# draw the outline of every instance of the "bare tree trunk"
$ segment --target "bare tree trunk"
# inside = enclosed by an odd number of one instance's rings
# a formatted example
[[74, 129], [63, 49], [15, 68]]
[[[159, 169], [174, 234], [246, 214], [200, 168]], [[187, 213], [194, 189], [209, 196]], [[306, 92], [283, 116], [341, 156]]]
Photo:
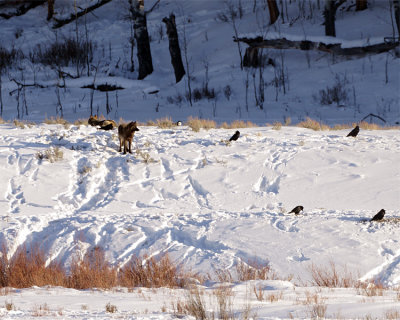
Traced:
[[270, 23], [271, 25], [275, 23], [279, 16], [279, 11], [278, 6], [276, 2], [276, 0], [267, 0], [270, 16]]
[[397, 27], [398, 34], [399, 40], [400, 42], [400, 0], [393, 0], [394, 11], [395, 19]]
[[55, 0], [49, 0], [47, 1], [48, 5], [48, 10], [47, 21], [48, 21], [53, 17], [54, 11], [54, 4]]
[[141, 80], [153, 72], [152, 58], [151, 53], [150, 46], [150, 42], [147, 29], [147, 24], [146, 13], [144, 9], [144, 0], [129, 0], [130, 4], [130, 9], [134, 18], [134, 36], [136, 41], [137, 47], [137, 52], [139, 67], [139, 72], [138, 79]]
[[360, 11], [364, 10], [368, 8], [368, 5], [367, 0], [356, 0], [356, 11]]
[[243, 66], [246, 67], [257, 67], [259, 64], [259, 57], [258, 48], [252, 47], [247, 47], [245, 53], [243, 60]]
[[323, 15], [324, 16], [325, 34], [327, 36], [331, 36], [336, 37], [335, 25], [336, 13], [336, 12], [340, 5], [347, 1], [345, 0], [325, 0], [325, 9]]
[[185, 70], [183, 65], [181, 53], [179, 43], [175, 20], [175, 16], [171, 13], [169, 18], [165, 17], [162, 21], [166, 24], [168, 39], [169, 37], [169, 49], [171, 57], [171, 62], [173, 66], [175, 74], [176, 82], [177, 84], [185, 74]]
[[331, 36], [336, 37], [335, 24], [335, 16], [336, 12], [335, 8], [335, 4], [334, 0], [325, 0], [325, 9], [323, 15], [324, 15], [325, 33], [326, 36]]

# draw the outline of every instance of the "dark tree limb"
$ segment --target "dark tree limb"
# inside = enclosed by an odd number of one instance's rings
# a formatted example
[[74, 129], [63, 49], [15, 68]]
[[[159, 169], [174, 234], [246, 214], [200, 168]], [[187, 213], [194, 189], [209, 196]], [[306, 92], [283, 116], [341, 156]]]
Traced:
[[31, 3], [20, 5], [16, 11], [16, 12], [9, 14], [5, 13], [1, 13], [0, 16], [1, 17], [7, 19], [9, 19], [16, 16], [20, 16], [25, 14], [26, 13], [30, 10], [47, 2], [47, 0], [36, 0], [38, 1], [29, 2]]
[[171, 58], [171, 62], [173, 66], [175, 74], [176, 82], [177, 84], [186, 73], [183, 65], [181, 53], [176, 25], [175, 20], [175, 16], [171, 13], [169, 18], [165, 17], [162, 21], [166, 24], [168, 39], [169, 37], [169, 49]]
[[385, 123], [386, 123], [386, 120], [383, 118], [377, 115], [371, 113], [369, 114], [359, 121], [361, 122], [368, 118], [369, 116], [370, 118], [374, 117], [378, 119], [379, 119]]
[[68, 24], [74, 21], [80, 17], [104, 5], [112, 1], [113, 0], [99, 0], [97, 3], [82, 10], [76, 13], [72, 13], [68, 18], [64, 19], [59, 19], [53, 18], [57, 22], [53, 25], [53, 29], [56, 29]]

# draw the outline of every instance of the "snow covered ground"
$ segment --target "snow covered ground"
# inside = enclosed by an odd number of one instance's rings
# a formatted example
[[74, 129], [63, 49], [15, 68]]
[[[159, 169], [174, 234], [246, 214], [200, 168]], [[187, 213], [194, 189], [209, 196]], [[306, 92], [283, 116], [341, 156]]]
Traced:
[[[1, 242], [6, 243], [11, 255], [20, 245], [38, 243], [51, 259], [56, 259], [68, 267], [74, 254], [99, 246], [105, 249], [107, 261], [123, 266], [132, 255], [168, 253], [175, 262], [203, 275], [226, 269], [234, 272], [236, 263], [252, 261], [268, 262], [281, 279], [292, 281], [264, 281], [233, 284], [233, 309], [238, 318], [249, 302], [259, 318], [270, 319], [295, 317], [301, 319], [311, 318], [310, 309], [317, 303], [303, 302], [315, 295], [327, 307], [326, 316], [342, 318], [382, 317], [389, 310], [400, 312], [399, 291], [394, 291], [400, 284], [399, 200], [400, 196], [400, 136], [398, 130], [361, 131], [357, 138], [346, 138], [348, 130], [320, 131], [294, 127], [282, 127], [279, 131], [269, 127], [240, 129], [241, 135], [237, 142], [225, 143], [234, 132], [233, 128], [195, 132], [186, 126], [163, 129], [155, 127], [141, 127], [134, 137], [133, 154], [118, 154], [117, 132], [106, 132], [85, 126], [39, 125], [20, 129], [9, 123], [0, 126], [0, 180]], [[172, 302], [186, 299], [182, 290], [156, 290], [138, 289], [128, 294], [124, 289], [107, 292], [70, 290], [59, 288], [33, 288], [19, 290], [0, 296], [0, 307], [11, 301], [18, 311], [7, 312], [1, 308], [1, 314], [6, 318], [25, 318], [46, 302], [52, 317], [89, 319], [121, 317], [128, 319], [173, 318]], [[333, 261], [340, 271], [345, 268], [363, 280], [376, 280], [391, 288], [379, 296], [368, 297], [355, 289], [324, 289], [305, 286], [311, 279], [310, 266], [328, 266]], [[282, 296], [277, 302], [257, 301], [251, 287], [261, 286], [265, 296], [272, 295]], [[63, 153], [57, 161], [40, 160], [37, 156], [55, 148]], [[368, 222], [382, 207], [386, 210], [385, 222]], [[297, 216], [287, 213], [296, 205], [304, 205], [304, 212]], [[105, 307], [108, 302], [118, 307], [117, 314], [106, 314]], [[205, 289], [212, 296], [213, 283], [207, 283]], [[212, 300], [206, 298], [212, 311]]]
[[[328, 124], [351, 124], [372, 113], [386, 120], [371, 119], [379, 124], [396, 125], [400, 124], [399, 69], [399, 51], [348, 59], [316, 51], [263, 49], [263, 56], [274, 61], [263, 69], [265, 99], [262, 110], [255, 102], [260, 98], [259, 71], [251, 68], [241, 70], [237, 44], [232, 41], [233, 24], [222, 20], [228, 13], [228, 1], [163, 0], [147, 17], [154, 69], [152, 74], [139, 82], [135, 47], [134, 52], [135, 72], [130, 72], [129, 20], [126, 0], [114, 0], [82, 18], [60, 29], [53, 29], [54, 20], [46, 22], [47, 6], [41, 5], [21, 16], [0, 20], [1, 48], [22, 50], [24, 58], [3, 70], [1, 77], [2, 118], [42, 122], [46, 118], [61, 116], [70, 121], [89, 118], [90, 112], [113, 119], [148, 121], [164, 117], [184, 121], [190, 116], [218, 121], [251, 120], [261, 127], [241, 129], [240, 140], [227, 145], [226, 141], [236, 130], [218, 129], [196, 132], [185, 126], [168, 129], [141, 126], [134, 139], [133, 155], [119, 154], [117, 132], [104, 132], [85, 126], [39, 125], [17, 128], [10, 123], [0, 125], [0, 243], [7, 246], [10, 256], [22, 245], [39, 244], [50, 260], [55, 259], [68, 268], [74, 255], [98, 246], [105, 250], [107, 260], [122, 267], [132, 256], [169, 254], [173, 261], [195, 272], [213, 277], [218, 270], [234, 271], [238, 262], [257, 261], [270, 264], [281, 280], [236, 282], [231, 285], [231, 308], [236, 318], [279, 319], [308, 319], [323, 314], [330, 319], [400, 319], [400, 130], [362, 131], [356, 139], [345, 137], [348, 131], [314, 131], [293, 126], [275, 130], [266, 123], [291, 121], [293, 125], [309, 117]], [[177, 315], [177, 304], [188, 300], [188, 290], [138, 288], [129, 293], [124, 287], [106, 291], [37, 287], [24, 289], [0, 288], [0, 319], [64, 319], [169, 319], [188, 316]], [[341, 43], [347, 47], [378, 43], [386, 37], [396, 36], [393, 13], [389, 1], [368, 0], [368, 10], [356, 12], [353, 0], [349, 0], [337, 11], [335, 39], [324, 36], [322, 1], [284, 1], [283, 13], [274, 25], [269, 25], [267, 1], [232, 1], [238, 34]], [[85, 68], [80, 77], [60, 79], [56, 67], [34, 62], [32, 58], [39, 44], [43, 50], [58, 41], [75, 38], [77, 33], [80, 40], [89, 38], [95, 48], [88, 75]], [[216, 93], [215, 99], [201, 98], [190, 106], [187, 100], [188, 76], [176, 85], [162, 18], [175, 13], [182, 50], [185, 35], [192, 89], [208, 88]], [[310, 286], [312, 265], [329, 268], [332, 261], [339, 270], [347, 270], [362, 280], [374, 280], [389, 288], [371, 295], [372, 289], [340, 288], [330, 289]], [[219, 316], [216, 294], [219, 284], [210, 280], [201, 287], [209, 318]], [[339, 103], [321, 105], [320, 92], [335, 87], [342, 89], [343, 96]], [[56, 0], [55, 18], [64, 18], [75, 11], [72, 0]], [[108, 92], [109, 111], [106, 107], [106, 93], [95, 90], [90, 110], [91, 90], [83, 86], [111, 84], [125, 89]], [[367, 221], [383, 207], [386, 211], [385, 221], [374, 223]], [[287, 213], [296, 205], [304, 205], [304, 212], [297, 216]], [[76, 0], [79, 9], [94, 4], [95, 0]], [[63, 72], [76, 76], [76, 66], [61, 66]], [[106, 312], [107, 303], [117, 308], [115, 313]], [[156, 2], [145, 0], [147, 11]], [[254, 288], [265, 297], [258, 301]], [[54, 162], [39, 158], [54, 155]], [[28, 85], [18, 91], [17, 82]], [[278, 79], [285, 76], [285, 85]]]

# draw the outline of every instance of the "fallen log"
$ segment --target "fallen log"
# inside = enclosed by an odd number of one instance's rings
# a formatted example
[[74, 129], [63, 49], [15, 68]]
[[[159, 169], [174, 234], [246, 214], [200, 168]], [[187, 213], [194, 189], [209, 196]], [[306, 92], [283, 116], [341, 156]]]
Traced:
[[82, 16], [106, 4], [112, 1], [113, 0], [100, 0], [95, 4], [84, 9], [76, 13], [72, 13], [68, 18], [64, 19], [57, 19], [53, 17], [53, 18], [56, 22], [53, 26], [52, 28], [55, 29], [62, 27], [67, 24], [68, 24]]
[[47, 2], [47, 0], [38, 0], [26, 4], [22, 4], [22, 5], [18, 7], [16, 11], [12, 13], [0, 13], [0, 17], [4, 18], [5, 19], [9, 19], [16, 16], [20, 16], [25, 14], [26, 13], [30, 10]]
[[[307, 40], [293, 41], [285, 38], [271, 39], [265, 39], [261, 37], [248, 38], [246, 37], [238, 38], [233, 36], [233, 41], [246, 43], [249, 47], [245, 50], [249, 57], [254, 57], [258, 49], [262, 48], [285, 49], [295, 49], [307, 51], [310, 50], [316, 50], [326, 52], [337, 55], [346, 56], [357, 56], [361, 57], [370, 54], [376, 54], [389, 51], [400, 45], [398, 41], [387, 41], [380, 43], [371, 45], [352, 47], [342, 47], [342, 43], [326, 43]], [[255, 62], [249, 61], [249, 66], [254, 66]]]

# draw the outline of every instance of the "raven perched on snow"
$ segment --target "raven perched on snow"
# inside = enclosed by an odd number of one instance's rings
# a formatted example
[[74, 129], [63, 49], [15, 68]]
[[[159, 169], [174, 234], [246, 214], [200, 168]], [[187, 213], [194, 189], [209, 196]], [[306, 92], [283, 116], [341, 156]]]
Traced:
[[235, 141], [239, 138], [240, 134], [239, 130], [238, 132], [237, 130], [234, 135], [228, 140], [231, 141]]
[[292, 209], [293, 210], [288, 213], [295, 213], [297, 216], [302, 210], [303, 212], [304, 207], [302, 206], [296, 206], [296, 207]]
[[359, 126], [358, 125], [346, 136], [349, 137], [356, 137], [358, 134], [360, 130]]
[[386, 213], [384, 209], [382, 209], [369, 221], [379, 221], [383, 219], [385, 214]]

